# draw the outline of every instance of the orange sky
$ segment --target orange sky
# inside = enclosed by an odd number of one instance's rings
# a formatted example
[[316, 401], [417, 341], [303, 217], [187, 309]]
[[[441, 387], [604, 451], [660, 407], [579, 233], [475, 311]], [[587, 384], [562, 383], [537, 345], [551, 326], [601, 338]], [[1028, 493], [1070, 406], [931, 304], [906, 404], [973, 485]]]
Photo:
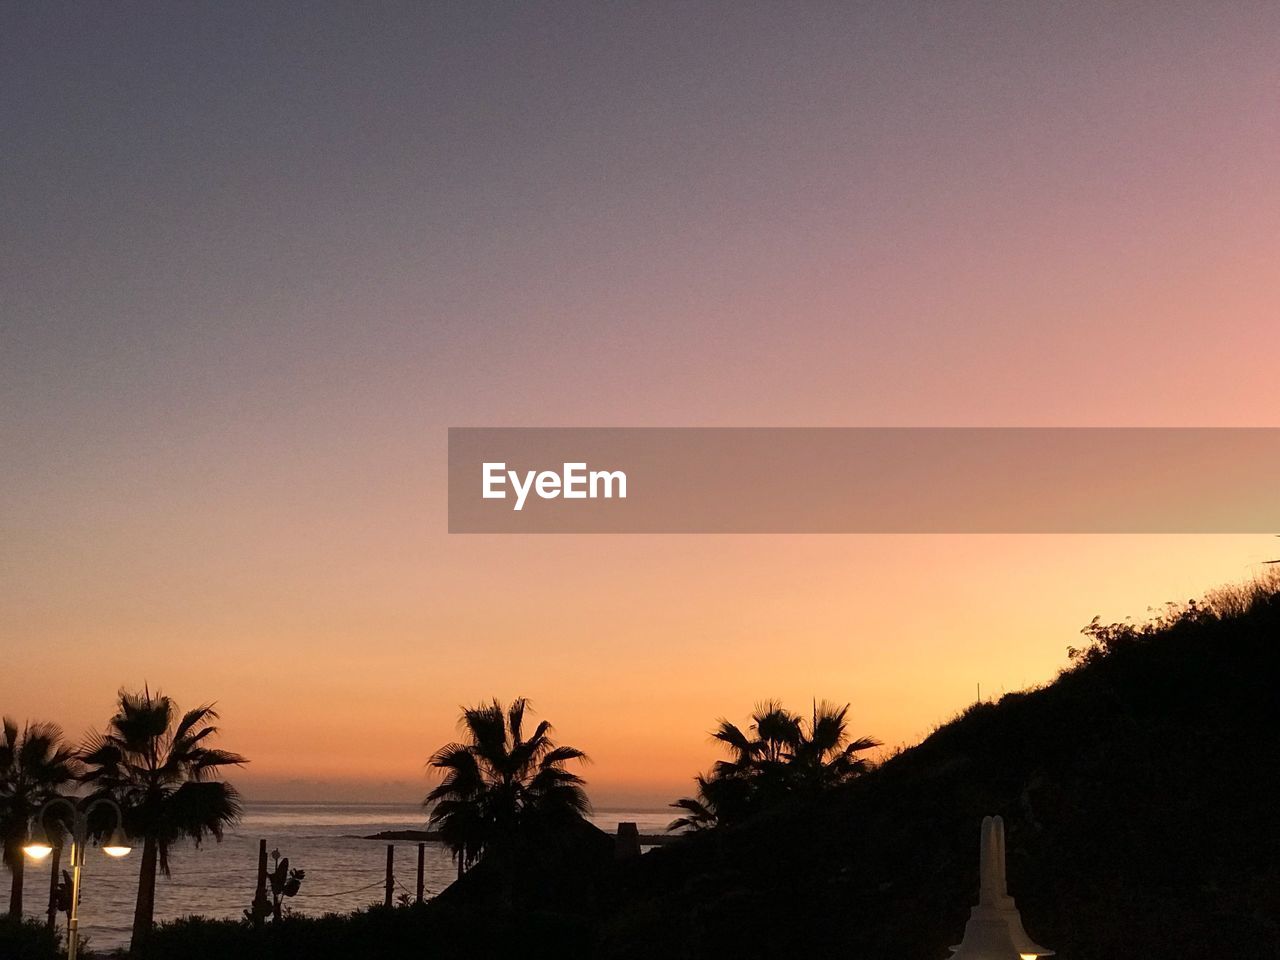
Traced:
[[1118, 618], [1249, 575], [1280, 541], [1257, 537], [449, 537], [444, 531], [447, 426], [1274, 425], [1280, 402], [1280, 187], [1280, 29], [1274, 5], [956, 5], [727, 10], [521, 7], [481, 16], [469, 5], [426, 5], [376, 19], [335, 6], [298, 19], [251, 5], [210, 6], [200, 20], [47, 7], [2, 12], [0, 118], [13, 146], [0, 170], [0, 291], [0, 713], [58, 721], [75, 735], [107, 718], [117, 686], [158, 685], [187, 705], [214, 698], [224, 712], [225, 744], [254, 760], [238, 780], [253, 797], [419, 797], [425, 757], [452, 735], [458, 704], [524, 694], [595, 762], [588, 775], [598, 804], [666, 802], [715, 757], [705, 735], [719, 715], [741, 720], [760, 698], [851, 700], [856, 730], [894, 744], [914, 741], [974, 697], [1049, 680], [1092, 615]]
[[[225, 715], [226, 743], [255, 761], [238, 779], [251, 797], [415, 797], [424, 791], [423, 760], [451, 736], [458, 703], [527, 694], [568, 740], [594, 756], [590, 777], [598, 804], [662, 803], [716, 755], [705, 738], [718, 714], [741, 720], [756, 699], [776, 695], [799, 707], [815, 696], [853, 703], [856, 728], [894, 745], [913, 742], [973, 699], [977, 682], [988, 695], [1049, 680], [1091, 616], [1143, 615], [1146, 603], [1194, 596], [1206, 585], [1245, 576], [1275, 543], [1264, 537], [644, 537], [521, 538], [493, 536], [391, 546], [392, 557], [317, 551], [308, 563], [271, 561], [281, 574], [261, 582], [232, 560], [147, 557], [144, 543], [120, 565], [101, 560], [90, 578], [63, 583], [57, 603], [5, 612], [33, 640], [16, 655], [22, 673], [6, 671], [2, 703], [17, 716], [54, 717], [76, 732], [108, 716], [114, 686], [150, 681], [185, 703], [216, 696]], [[408, 562], [415, 547], [438, 555]]]

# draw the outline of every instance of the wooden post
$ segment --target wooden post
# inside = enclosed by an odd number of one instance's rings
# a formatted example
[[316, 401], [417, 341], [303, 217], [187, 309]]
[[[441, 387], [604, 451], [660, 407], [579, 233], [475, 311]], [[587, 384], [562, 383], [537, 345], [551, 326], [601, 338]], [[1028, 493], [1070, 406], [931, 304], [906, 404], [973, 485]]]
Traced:
[[384, 902], [386, 907], [391, 907], [393, 900], [394, 878], [394, 844], [387, 844], [386, 867], [385, 892]]
[[258, 862], [254, 900], [252, 908], [253, 920], [253, 926], [257, 929], [261, 929], [269, 908], [266, 891], [267, 879], [267, 840], [263, 837], [259, 843]]
[[419, 904], [423, 903], [424, 897], [425, 850], [425, 843], [420, 842], [418, 845], [417, 868], [416, 893], [416, 902]]

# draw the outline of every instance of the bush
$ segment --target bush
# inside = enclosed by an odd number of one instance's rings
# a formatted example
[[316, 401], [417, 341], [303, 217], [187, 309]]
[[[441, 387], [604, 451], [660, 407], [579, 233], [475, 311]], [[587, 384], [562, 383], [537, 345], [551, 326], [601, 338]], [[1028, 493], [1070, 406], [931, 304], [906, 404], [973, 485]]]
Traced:
[[595, 930], [583, 919], [542, 912], [494, 913], [426, 904], [392, 908], [377, 906], [347, 914], [330, 914], [319, 917], [292, 916], [256, 931], [243, 920], [216, 920], [194, 917], [158, 924], [144, 946], [133, 952], [131, 960], [189, 957], [209, 960], [378, 960], [429, 955], [434, 960], [482, 960], [487, 957], [508, 957], [515, 951], [528, 960], [591, 956]]
[[30, 919], [18, 920], [7, 916], [0, 919], [0, 957], [4, 960], [57, 960], [62, 956], [60, 935], [55, 931], [50, 929], [42, 922]]

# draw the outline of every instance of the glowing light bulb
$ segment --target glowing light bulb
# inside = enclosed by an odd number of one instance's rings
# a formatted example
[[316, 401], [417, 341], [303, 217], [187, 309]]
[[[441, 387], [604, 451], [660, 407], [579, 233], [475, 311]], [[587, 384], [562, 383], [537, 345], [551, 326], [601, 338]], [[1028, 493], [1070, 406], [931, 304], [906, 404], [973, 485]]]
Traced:
[[131, 846], [124, 832], [118, 828], [112, 832], [102, 849], [104, 853], [109, 856], [117, 859], [127, 856], [131, 851]]
[[36, 861], [42, 861], [52, 853], [53, 847], [46, 842], [37, 841], [26, 844], [23, 848], [26, 855]]

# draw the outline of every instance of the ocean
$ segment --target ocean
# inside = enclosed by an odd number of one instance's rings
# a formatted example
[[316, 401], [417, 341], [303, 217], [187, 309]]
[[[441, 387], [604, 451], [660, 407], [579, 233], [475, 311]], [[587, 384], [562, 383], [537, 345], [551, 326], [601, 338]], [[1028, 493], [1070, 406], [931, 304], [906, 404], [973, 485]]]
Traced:
[[[386, 842], [360, 839], [382, 831], [426, 829], [422, 808], [415, 804], [247, 803], [242, 822], [219, 843], [207, 843], [198, 848], [188, 842], [176, 847], [171, 858], [171, 876], [157, 878], [156, 921], [194, 915], [216, 918], [239, 918], [252, 902], [260, 837], [307, 874], [298, 895], [285, 901], [290, 911], [306, 915], [348, 911], [384, 900]], [[130, 936], [141, 849], [121, 860], [113, 860], [91, 847], [84, 866], [80, 914], [82, 935], [88, 938], [90, 948], [105, 950], [127, 944]], [[603, 830], [614, 834], [619, 822], [636, 821], [642, 834], [662, 833], [675, 814], [662, 810], [598, 810], [590, 819]], [[436, 842], [426, 846], [425, 883], [427, 897], [439, 892], [457, 876], [448, 852]], [[27, 864], [24, 909], [29, 916], [44, 917], [47, 900], [49, 864]], [[413, 895], [416, 881], [417, 843], [395, 843], [395, 893]], [[65, 929], [65, 916], [60, 916], [59, 924]]]

